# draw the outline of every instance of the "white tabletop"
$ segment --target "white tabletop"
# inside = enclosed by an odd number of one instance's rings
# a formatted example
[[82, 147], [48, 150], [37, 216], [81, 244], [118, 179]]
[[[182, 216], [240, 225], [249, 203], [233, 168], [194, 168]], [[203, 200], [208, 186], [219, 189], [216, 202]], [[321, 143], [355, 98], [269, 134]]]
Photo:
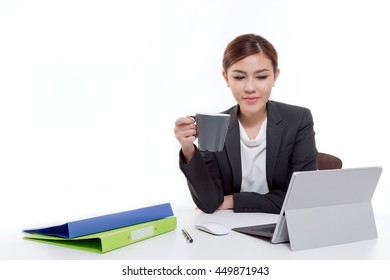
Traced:
[[[1, 251], [0, 259], [7, 260], [28, 260], [32, 259], [43, 260], [51, 259], [64, 260], [127, 260], [131, 259], [136, 260], [158, 259], [163, 260], [214, 260], [255, 259], [282, 260], [295, 259], [299, 260], [306, 259], [325, 259], [329, 260], [338, 259], [390, 259], [390, 217], [386, 214], [376, 214], [376, 220], [379, 239], [370, 240], [300, 251], [291, 251], [289, 243], [279, 244], [271, 244], [269, 240], [254, 237], [232, 231], [228, 234], [223, 236], [215, 236], [195, 229], [193, 225], [203, 222], [219, 222], [230, 228], [244, 226], [276, 222], [277, 215], [258, 213], [234, 213], [230, 211], [217, 211], [213, 214], [206, 214], [196, 209], [179, 209], [174, 211], [178, 224], [176, 230], [103, 254], [98, 254], [30, 241], [23, 240], [24, 235], [20, 229], [6, 229], [0, 241]], [[181, 232], [182, 227], [186, 229], [194, 239], [194, 243], [188, 243]]]

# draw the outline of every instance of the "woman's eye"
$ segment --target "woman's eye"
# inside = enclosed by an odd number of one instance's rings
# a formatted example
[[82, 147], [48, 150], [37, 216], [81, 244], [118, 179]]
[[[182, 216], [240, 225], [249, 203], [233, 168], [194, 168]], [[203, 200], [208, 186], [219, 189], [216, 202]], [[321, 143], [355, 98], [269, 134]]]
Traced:
[[246, 77], [242, 76], [234, 76], [232, 77], [236, 80], [242, 80]]
[[269, 76], [257, 76], [256, 78], [260, 80], [263, 80], [267, 78]]

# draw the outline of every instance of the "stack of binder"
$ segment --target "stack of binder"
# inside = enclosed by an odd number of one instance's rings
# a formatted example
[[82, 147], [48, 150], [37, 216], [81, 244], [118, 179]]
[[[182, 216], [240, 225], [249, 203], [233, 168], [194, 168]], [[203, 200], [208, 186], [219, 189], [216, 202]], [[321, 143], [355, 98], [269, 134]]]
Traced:
[[163, 204], [136, 209], [123, 212], [90, 218], [66, 223], [62, 225], [45, 228], [23, 230], [30, 235], [24, 237], [24, 239], [56, 245], [98, 253], [103, 253], [129, 245], [176, 229], [177, 221], [174, 215], [170, 203]]

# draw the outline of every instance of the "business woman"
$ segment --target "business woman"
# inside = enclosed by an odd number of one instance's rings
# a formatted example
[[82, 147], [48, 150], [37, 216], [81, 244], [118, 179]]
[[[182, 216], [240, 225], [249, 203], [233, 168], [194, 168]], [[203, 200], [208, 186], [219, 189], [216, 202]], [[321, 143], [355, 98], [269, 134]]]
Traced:
[[290, 105], [269, 100], [271, 93], [280, 72], [278, 65], [278, 55], [272, 44], [263, 37], [253, 34], [245, 34], [236, 38], [228, 44], [224, 53], [222, 74], [236, 101], [237, 105], [225, 111], [231, 115], [229, 127], [223, 151], [214, 153], [200, 151], [194, 144], [196, 137], [196, 124], [194, 119], [190, 117], [181, 117], [175, 121], [175, 136], [181, 145], [180, 156], [180, 169], [186, 177], [193, 200], [199, 209], [207, 213], [212, 213], [218, 209], [232, 209], [236, 212], [256, 212], [279, 213], [282, 206], [292, 173], [296, 171], [311, 170], [317, 169], [316, 160], [317, 154], [313, 120], [310, 110], [302, 107]]

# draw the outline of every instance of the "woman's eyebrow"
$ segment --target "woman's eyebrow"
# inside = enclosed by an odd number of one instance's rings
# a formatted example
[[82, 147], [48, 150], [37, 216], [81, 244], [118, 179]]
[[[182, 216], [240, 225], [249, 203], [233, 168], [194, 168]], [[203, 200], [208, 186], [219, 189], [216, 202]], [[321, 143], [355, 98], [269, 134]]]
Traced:
[[[269, 69], [262, 69], [258, 70], [254, 72], [255, 74], [270, 71]], [[231, 71], [234, 72], [241, 73], [243, 74], [247, 74], [245, 71], [237, 69]]]

